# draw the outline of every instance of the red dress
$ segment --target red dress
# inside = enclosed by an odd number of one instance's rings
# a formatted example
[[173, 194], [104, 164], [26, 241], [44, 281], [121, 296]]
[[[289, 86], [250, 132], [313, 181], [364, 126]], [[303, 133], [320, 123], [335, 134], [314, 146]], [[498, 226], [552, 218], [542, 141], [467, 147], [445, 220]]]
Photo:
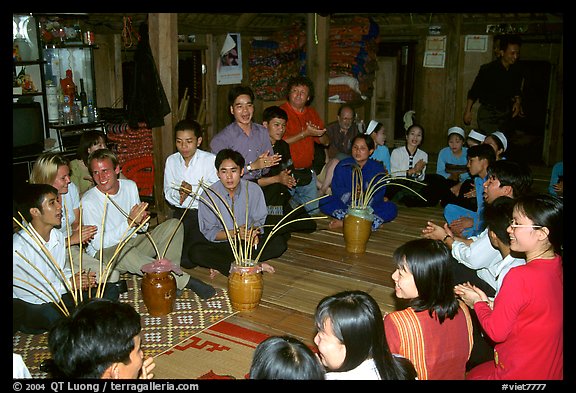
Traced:
[[552, 259], [536, 259], [510, 270], [505, 277], [501, 288], [494, 302], [494, 311], [482, 302], [477, 302], [474, 306], [480, 323], [489, 337], [495, 342], [495, 360], [481, 364], [471, 370], [465, 379], [532, 380], [563, 379], [563, 279], [562, 258], [558, 255]]
[[386, 315], [384, 319], [385, 333], [391, 352], [408, 358], [413, 364], [418, 374], [418, 380], [463, 380], [465, 376], [466, 364], [469, 358], [473, 344], [473, 328], [468, 307], [460, 301], [460, 309], [453, 319], [446, 318], [441, 325], [434, 313], [432, 318], [428, 311], [416, 312], [411, 308], [393, 312]]

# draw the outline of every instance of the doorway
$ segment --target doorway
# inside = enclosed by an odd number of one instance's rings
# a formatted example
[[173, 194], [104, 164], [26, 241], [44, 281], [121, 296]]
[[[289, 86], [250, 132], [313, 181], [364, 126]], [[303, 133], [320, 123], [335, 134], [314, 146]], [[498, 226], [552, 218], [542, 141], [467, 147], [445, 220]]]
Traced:
[[391, 147], [395, 140], [405, 140], [405, 130], [403, 117], [406, 112], [413, 109], [415, 58], [416, 41], [408, 41], [406, 42], [381, 42], [378, 47], [378, 72], [376, 78], [374, 109], [375, 119], [383, 123], [387, 134], [387, 145]]

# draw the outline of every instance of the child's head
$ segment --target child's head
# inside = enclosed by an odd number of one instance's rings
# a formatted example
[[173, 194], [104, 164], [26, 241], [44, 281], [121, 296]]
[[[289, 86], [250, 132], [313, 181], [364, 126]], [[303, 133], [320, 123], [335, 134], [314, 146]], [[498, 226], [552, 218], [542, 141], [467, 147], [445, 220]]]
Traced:
[[239, 85], [232, 88], [229, 93], [228, 96], [230, 111], [236, 122], [240, 124], [250, 124], [252, 120], [254, 112], [254, 104], [255, 96], [252, 89], [248, 86]]
[[551, 247], [558, 254], [562, 254], [563, 246], [563, 201], [557, 197], [546, 193], [540, 194], [527, 194], [515, 199], [515, 203], [513, 211], [513, 219], [508, 229], [508, 232], [511, 238], [511, 249], [515, 251], [528, 253], [537, 250], [545, 250]]
[[263, 112], [263, 120], [262, 122], [263, 126], [267, 128], [269, 133], [270, 139], [274, 141], [274, 142], [282, 139], [286, 129], [286, 124], [288, 120], [288, 115], [283, 109], [278, 106], [268, 106]]
[[468, 148], [467, 153], [467, 165], [469, 173], [473, 176], [481, 174], [488, 171], [489, 166], [495, 162], [495, 154], [493, 149], [488, 145], [484, 144], [480, 144]]
[[203, 133], [201, 125], [196, 120], [181, 120], [176, 125], [174, 129], [175, 144], [178, 151], [185, 160], [189, 159], [194, 156], [195, 152], [201, 145], [203, 138]]
[[325, 370], [317, 357], [311, 349], [305, 344], [296, 338], [289, 336], [272, 336], [259, 343], [255, 350], [250, 370], [250, 379], [267, 380], [324, 380]]
[[385, 145], [386, 141], [386, 136], [385, 129], [383, 124], [375, 120], [371, 120], [366, 130], [365, 134], [370, 135], [376, 145], [380, 146]]
[[465, 138], [465, 134], [463, 129], [459, 127], [455, 126], [448, 129], [448, 145], [451, 149], [453, 153], [461, 152], [464, 145]]
[[469, 147], [483, 143], [486, 137], [485, 135], [478, 132], [474, 130], [471, 130], [466, 139], [467, 146]]
[[411, 307], [418, 311], [428, 310], [431, 316], [435, 312], [441, 324], [447, 316], [451, 318], [457, 313], [458, 305], [453, 289], [453, 276], [452, 267], [455, 262], [450, 250], [442, 241], [422, 238], [410, 241], [397, 248], [392, 255], [397, 268], [391, 276], [396, 285], [395, 293], [397, 297], [410, 300]]
[[215, 166], [217, 170], [217, 175], [224, 186], [230, 191], [234, 191], [240, 182], [243, 173], [243, 169], [245, 164], [245, 160], [241, 153], [232, 149], [225, 148], [219, 151], [216, 156], [215, 161]]

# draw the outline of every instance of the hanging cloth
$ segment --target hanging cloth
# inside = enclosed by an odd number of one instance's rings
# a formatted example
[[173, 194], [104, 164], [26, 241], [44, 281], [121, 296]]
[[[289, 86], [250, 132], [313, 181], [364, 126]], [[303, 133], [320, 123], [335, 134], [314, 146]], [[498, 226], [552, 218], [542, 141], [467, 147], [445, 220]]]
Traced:
[[128, 122], [130, 127], [134, 129], [139, 128], [138, 122], [145, 122], [148, 128], [160, 127], [164, 125], [164, 117], [171, 112], [171, 109], [160, 79], [152, 53], [149, 40], [148, 27], [148, 23], [144, 22], [139, 27], [140, 40], [137, 46], [134, 58], [134, 76], [131, 96], [128, 102]]

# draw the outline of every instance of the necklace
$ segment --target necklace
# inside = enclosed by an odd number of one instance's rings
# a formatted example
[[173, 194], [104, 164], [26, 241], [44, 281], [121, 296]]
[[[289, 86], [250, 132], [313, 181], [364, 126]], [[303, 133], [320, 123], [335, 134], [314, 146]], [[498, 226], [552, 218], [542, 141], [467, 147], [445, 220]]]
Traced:
[[[547, 259], [551, 259], [555, 257], [555, 254], [551, 247], [548, 247], [548, 248], [539, 254], [534, 257], [532, 257], [528, 260], [526, 261], [527, 263], [537, 259]], [[551, 255], [547, 256], [544, 258], [544, 254], [551, 252]]]

